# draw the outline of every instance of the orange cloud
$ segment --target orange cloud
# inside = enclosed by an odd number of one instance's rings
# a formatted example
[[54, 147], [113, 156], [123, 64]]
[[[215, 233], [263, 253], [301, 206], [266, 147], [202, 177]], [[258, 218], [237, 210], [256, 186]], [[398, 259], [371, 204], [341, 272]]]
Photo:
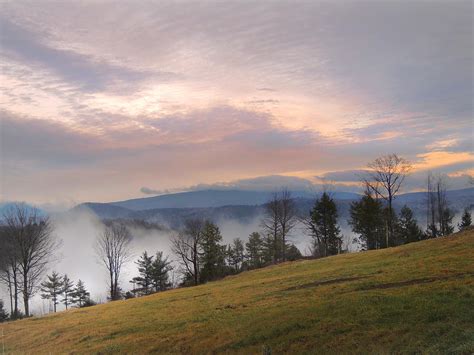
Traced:
[[416, 155], [422, 160], [412, 165], [415, 171], [424, 170], [428, 170], [441, 167], [455, 164], [472, 162], [474, 165], [474, 155], [470, 152], [458, 152], [436, 151]]

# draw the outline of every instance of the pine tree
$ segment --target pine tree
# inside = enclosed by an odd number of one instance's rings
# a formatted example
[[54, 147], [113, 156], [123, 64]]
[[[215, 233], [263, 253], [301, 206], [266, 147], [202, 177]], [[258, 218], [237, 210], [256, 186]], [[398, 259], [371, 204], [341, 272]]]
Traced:
[[454, 231], [454, 227], [452, 224], [452, 220], [453, 222], [454, 215], [452, 211], [449, 207], [445, 207], [441, 212], [440, 225], [441, 226], [440, 233], [442, 236], [446, 236], [452, 234]]
[[466, 208], [463, 213], [461, 222], [458, 226], [460, 231], [461, 231], [471, 226], [472, 222], [471, 217], [471, 215], [468, 208]]
[[151, 268], [151, 285], [155, 292], [167, 290], [171, 285], [169, 279], [169, 273], [172, 269], [171, 263], [168, 258], [163, 256], [163, 252], [157, 252]]
[[82, 280], [79, 279], [74, 290], [72, 294], [72, 299], [73, 303], [78, 305], [79, 308], [84, 307], [90, 299], [90, 294], [86, 289], [84, 284]]
[[132, 282], [133, 282], [139, 286], [139, 288], [135, 289], [134, 288], [134, 292], [146, 295], [151, 293], [152, 291], [151, 285], [152, 281], [152, 275], [151, 277], [153, 266], [153, 256], [148, 256], [146, 250], [135, 263], [137, 264], [138, 268], [139, 276], [133, 278]]
[[429, 223], [429, 224], [425, 233], [428, 239], [429, 238], [435, 238], [439, 236], [439, 234], [440, 234], [438, 229], [436, 223]]
[[258, 232], [253, 232], [249, 237], [248, 241], [245, 246], [246, 250], [246, 257], [248, 261], [249, 268], [253, 269], [255, 268], [259, 268], [263, 266], [263, 240]]
[[90, 307], [96, 305], [97, 303], [89, 298], [88, 297], [82, 305], [81, 308]]
[[290, 244], [287, 251], [287, 260], [289, 261], [293, 261], [301, 259], [303, 257], [300, 251], [294, 244]]
[[370, 192], [368, 190], [359, 201], [352, 202], [350, 209], [350, 218], [349, 223], [352, 227], [352, 231], [357, 234], [359, 234], [359, 241], [366, 250], [380, 249], [380, 248], [385, 247], [385, 227], [383, 206], [381, 201], [373, 198]]
[[419, 241], [424, 239], [424, 235], [421, 229], [420, 229], [411, 209], [405, 205], [401, 210], [400, 215], [397, 222], [396, 228], [396, 232], [397, 236], [403, 244]]
[[261, 223], [264, 232], [265, 250], [265, 262], [275, 264], [281, 260], [283, 255], [282, 244], [282, 235], [280, 219], [281, 209], [281, 201], [278, 193], [273, 193], [271, 198], [264, 206], [264, 214]]
[[204, 282], [216, 279], [223, 276], [225, 267], [225, 246], [221, 245], [222, 240], [222, 236], [218, 227], [214, 224], [208, 221], [207, 221], [204, 226], [202, 238], [200, 242], [201, 252], [200, 261], [202, 265], [201, 274], [201, 282]]
[[262, 251], [262, 259], [263, 265], [275, 264], [278, 259], [275, 258], [275, 255], [279, 255], [278, 254], [277, 250], [279, 250], [278, 243], [279, 245], [279, 239], [275, 239], [274, 235], [270, 234], [268, 234], [263, 238]]
[[336, 205], [333, 199], [329, 195], [328, 193], [324, 192], [320, 199], [317, 199], [313, 208], [310, 213], [310, 219], [308, 223], [313, 241], [313, 249], [315, 256], [323, 257], [340, 253], [342, 242], [342, 237], [340, 234], [340, 229], [337, 222], [338, 215]]
[[135, 294], [133, 292], [129, 291], [127, 291], [124, 296], [124, 298], [125, 300], [135, 298]]
[[52, 301], [53, 307], [54, 312], [56, 312], [59, 302], [58, 298], [62, 292], [63, 288], [63, 281], [61, 276], [58, 273], [54, 272], [52, 274], [47, 276], [47, 280], [41, 283], [41, 293], [42, 291], [41, 297], [44, 299], [49, 299]]
[[239, 238], [235, 238], [237, 239], [234, 239], [232, 244], [228, 246], [228, 250], [227, 254], [228, 258], [228, 263], [231, 268], [233, 268], [233, 271], [237, 273], [241, 271], [242, 265], [244, 261], [244, 245], [241, 239]]
[[69, 279], [67, 275], [64, 275], [63, 278], [62, 283], [63, 281], [63, 287], [62, 291], [63, 297], [62, 301], [64, 304], [67, 311], [68, 307], [72, 302], [72, 295], [74, 291], [74, 285], [73, 281]]
[[8, 319], [8, 314], [4, 308], [4, 305], [3, 300], [0, 299], [0, 324]]

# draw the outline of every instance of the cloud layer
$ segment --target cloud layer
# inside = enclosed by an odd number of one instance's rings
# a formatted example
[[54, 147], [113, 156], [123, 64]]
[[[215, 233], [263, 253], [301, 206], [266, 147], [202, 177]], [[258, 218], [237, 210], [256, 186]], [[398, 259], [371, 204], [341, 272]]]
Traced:
[[277, 176], [289, 183], [315, 184], [322, 177], [350, 186], [355, 181], [349, 176], [380, 154], [396, 152], [415, 162], [414, 181], [431, 169], [449, 174], [458, 188], [474, 168], [473, 137], [472, 6], [469, 1], [437, 2], [386, 2], [364, 1], [342, 2], [273, 2], [251, 3], [231, 2], [115, 4], [84, 2], [74, 4], [9, 2], [0, 8], [0, 84], [2, 108], [1, 193], [2, 200], [26, 200], [39, 203], [60, 201], [111, 200], [135, 197], [139, 190], [146, 194], [199, 186], [268, 187], [284, 183]]

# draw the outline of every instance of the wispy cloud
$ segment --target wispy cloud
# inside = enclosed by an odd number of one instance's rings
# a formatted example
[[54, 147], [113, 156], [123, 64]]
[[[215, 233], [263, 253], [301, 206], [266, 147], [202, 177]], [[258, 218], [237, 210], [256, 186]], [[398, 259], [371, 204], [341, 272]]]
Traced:
[[[362, 170], [376, 155], [396, 152], [419, 164], [420, 170], [434, 168], [454, 174], [469, 170], [472, 142], [472, 5], [466, 1], [444, 2], [302, 2], [295, 5], [288, 2], [230, 3], [128, 3], [78, 2], [73, 4], [11, 2], [2, 4], [0, 36], [0, 86], [2, 106], [2, 176], [9, 199], [35, 199], [39, 201], [64, 194], [76, 199], [115, 199], [131, 197], [143, 186], [151, 186], [147, 192], [172, 190], [184, 186], [212, 186], [221, 181], [239, 181], [260, 176], [269, 184], [269, 176], [296, 176], [314, 182], [312, 177], [326, 175], [344, 183], [344, 171]], [[106, 189], [93, 186], [104, 176], [107, 180]], [[60, 181], [51, 187], [41, 181]]]
[[40, 35], [29, 31], [3, 17], [1, 19], [2, 25], [0, 34], [1, 48], [2, 55], [12, 60], [34, 67], [44, 68], [55, 74], [67, 83], [77, 85], [80, 90], [91, 92], [110, 90], [118, 86], [124, 88], [137, 82], [154, 78], [165, 81], [178, 77], [176, 73], [136, 70], [103, 61], [97, 61], [92, 57], [77, 53], [71, 50], [59, 49], [50, 46], [44, 42]]

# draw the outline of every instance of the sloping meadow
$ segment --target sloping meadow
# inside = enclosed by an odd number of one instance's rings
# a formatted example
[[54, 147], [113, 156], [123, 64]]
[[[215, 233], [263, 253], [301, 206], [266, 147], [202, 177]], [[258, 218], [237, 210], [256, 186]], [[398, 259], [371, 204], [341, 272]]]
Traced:
[[290, 262], [244, 273], [196, 287], [178, 289], [136, 299], [122, 301], [4, 324], [5, 352], [22, 353], [212, 353], [328, 353], [450, 352], [473, 353], [474, 347], [474, 229], [453, 236], [420, 242], [383, 250], [341, 255], [317, 260]]

